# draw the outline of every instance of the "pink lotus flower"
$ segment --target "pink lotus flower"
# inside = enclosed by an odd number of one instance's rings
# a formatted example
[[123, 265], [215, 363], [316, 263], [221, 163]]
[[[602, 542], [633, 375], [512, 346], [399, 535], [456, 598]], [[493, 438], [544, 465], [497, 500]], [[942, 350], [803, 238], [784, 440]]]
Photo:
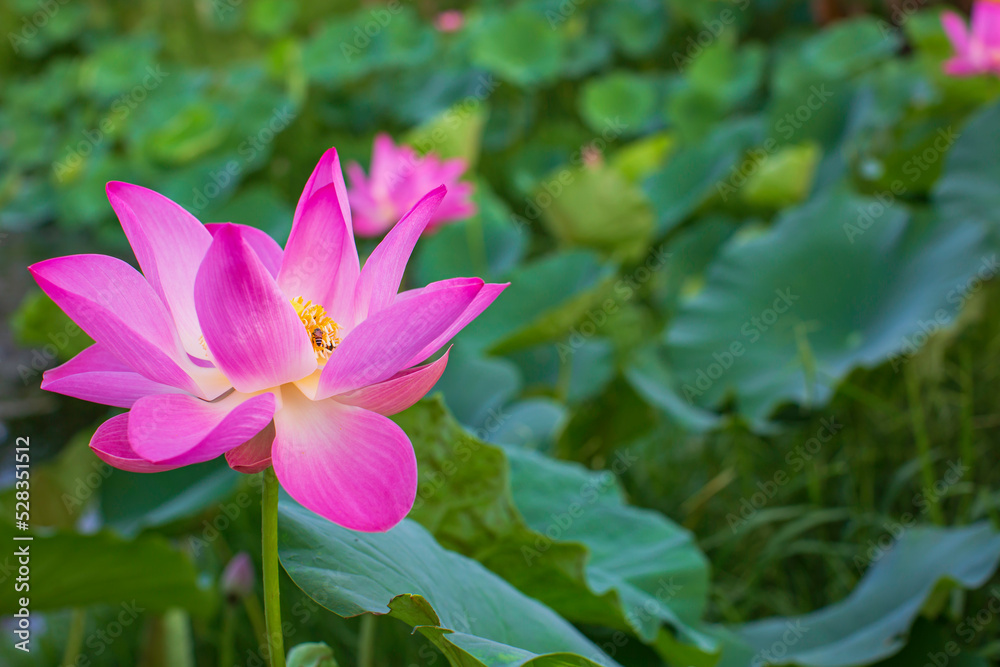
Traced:
[[446, 33], [456, 32], [462, 28], [464, 24], [464, 16], [462, 12], [458, 10], [447, 10], [437, 15], [434, 22], [435, 27], [439, 32]]
[[428, 392], [443, 372], [449, 355], [417, 367], [479, 314], [507, 287], [472, 278], [454, 278], [397, 294], [408, 258], [446, 193], [442, 185], [419, 200], [360, 267], [337, 151], [331, 149], [321, 158], [298, 203], [286, 248], [255, 228], [228, 223], [203, 225], [179, 205], [148, 189], [120, 182], [108, 183], [107, 192], [144, 274], [121, 260], [103, 255], [77, 255], [46, 260], [29, 267], [37, 283], [96, 343], [67, 363], [44, 374], [43, 389], [99, 403], [131, 409], [99, 426], [90, 446], [105, 463], [134, 472], [158, 472], [225, 456], [233, 469], [254, 473], [272, 466], [284, 489], [302, 505], [342, 526], [363, 531], [387, 531], [407, 514], [415, 498], [418, 473], [409, 438], [388, 416], [407, 408]]
[[961, 17], [953, 12], [947, 11], [942, 14], [942, 25], [955, 50], [955, 55], [944, 64], [944, 72], [954, 76], [968, 76], [985, 73], [1000, 74], [1000, 3], [995, 0], [977, 0], [973, 6], [971, 20], [971, 33]]
[[355, 233], [365, 236], [378, 236], [391, 228], [405, 211], [414, 205], [420, 197], [436, 184], [443, 183], [449, 188], [449, 196], [437, 210], [427, 227], [429, 233], [446, 223], [456, 221], [474, 215], [477, 209], [471, 199], [472, 185], [458, 180], [467, 169], [466, 161], [459, 158], [440, 161], [432, 152], [421, 157], [411, 148], [404, 145], [396, 146], [388, 135], [380, 134], [375, 138], [370, 173], [368, 177], [358, 163], [351, 163], [347, 169], [351, 185], [349, 194], [354, 218]]

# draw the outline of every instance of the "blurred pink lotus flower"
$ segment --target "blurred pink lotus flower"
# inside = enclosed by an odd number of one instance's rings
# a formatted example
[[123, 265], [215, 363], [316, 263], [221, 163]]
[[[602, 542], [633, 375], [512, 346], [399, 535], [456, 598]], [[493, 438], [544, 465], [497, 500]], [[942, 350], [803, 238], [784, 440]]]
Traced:
[[592, 145], [586, 145], [581, 150], [581, 159], [584, 166], [592, 169], [600, 167], [604, 164], [604, 157], [600, 150], [599, 150]]
[[239, 552], [228, 562], [223, 571], [220, 582], [221, 588], [227, 597], [236, 600], [247, 596], [253, 593], [256, 578], [253, 562], [248, 552]]
[[427, 233], [432, 232], [444, 224], [466, 218], [476, 213], [476, 206], [471, 200], [473, 185], [458, 180], [468, 168], [465, 160], [458, 158], [441, 161], [432, 153], [420, 157], [410, 146], [395, 144], [389, 135], [379, 133], [374, 142], [370, 173], [366, 175], [361, 166], [355, 163], [349, 164], [347, 170], [351, 186], [349, 192], [355, 232], [359, 235], [371, 237], [381, 235], [391, 228], [405, 211], [411, 207], [435, 184], [445, 184], [450, 194], [433, 215], [427, 227]]
[[464, 16], [462, 12], [458, 10], [448, 10], [437, 15], [434, 24], [437, 30], [443, 33], [449, 33], [458, 31], [464, 26]]
[[285, 249], [257, 228], [227, 223], [203, 225], [182, 207], [152, 190], [120, 182], [109, 183], [106, 189], [143, 272], [118, 259], [101, 255], [77, 255], [46, 260], [29, 267], [37, 283], [96, 343], [70, 361], [43, 374], [43, 389], [98, 403], [131, 409], [99, 426], [91, 441], [93, 451], [111, 466], [135, 472], [158, 472], [225, 456], [233, 469], [250, 473], [272, 466], [283, 488], [302, 505], [340, 525], [360, 531], [387, 531], [412, 508], [418, 480], [414, 453], [406, 434], [388, 416], [407, 408], [427, 393], [443, 372], [449, 355], [418, 367], [494, 301], [507, 285], [486, 284], [479, 278], [453, 278], [397, 294], [409, 255], [446, 194], [442, 185], [420, 198], [360, 267], [343, 177], [335, 149], [323, 156], [302, 192]]
[[942, 14], [942, 25], [955, 51], [955, 55], [944, 63], [944, 71], [953, 76], [968, 76], [985, 73], [992, 73], [1000, 75], [1000, 3], [995, 0], [976, 0], [973, 5], [970, 30], [963, 19], [956, 13], [947, 11]]

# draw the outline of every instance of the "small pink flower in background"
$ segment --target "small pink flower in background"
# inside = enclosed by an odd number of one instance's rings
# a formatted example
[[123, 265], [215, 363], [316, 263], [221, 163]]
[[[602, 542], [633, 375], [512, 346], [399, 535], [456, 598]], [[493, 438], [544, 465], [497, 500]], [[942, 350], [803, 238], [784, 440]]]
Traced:
[[944, 64], [945, 73], [955, 76], [968, 76], [985, 73], [1000, 74], [1000, 3], [996, 0], [976, 0], [972, 8], [971, 30], [959, 15], [948, 10], [942, 14], [942, 25], [955, 51], [955, 55]]
[[255, 572], [252, 560], [247, 552], [239, 552], [228, 562], [222, 573], [220, 584], [225, 595], [232, 600], [238, 600], [253, 593], [256, 579]]
[[437, 30], [443, 33], [447, 33], [456, 32], [462, 28], [464, 24], [464, 16], [462, 12], [458, 10], [450, 10], [439, 13], [435, 20], [434, 24]]
[[272, 467], [283, 488], [302, 505], [347, 529], [384, 532], [400, 521], [412, 507], [417, 487], [416, 459], [408, 437], [388, 416], [407, 408], [426, 394], [443, 372], [449, 355], [418, 367], [487, 307], [507, 285], [486, 284], [479, 278], [453, 278], [397, 294], [408, 258], [445, 196], [443, 185], [422, 196], [383, 240], [361, 268], [352, 230], [352, 220], [337, 152], [332, 149], [323, 156], [302, 192], [285, 249], [259, 229], [228, 223], [204, 225], [178, 204], [146, 188], [112, 181], [106, 188], [143, 273], [121, 260], [103, 255], [79, 255], [50, 259], [28, 267], [39, 285], [96, 343], [70, 361], [44, 374], [41, 388], [93, 402], [131, 409], [98, 427], [90, 446], [105, 463], [133, 472], [158, 472], [225, 456], [233, 469], [250, 473]]
[[581, 150], [581, 160], [584, 165], [585, 166], [592, 169], [600, 167], [604, 164], [603, 153], [591, 144], [584, 146]]
[[348, 165], [347, 170], [350, 181], [349, 197], [354, 218], [354, 230], [359, 235], [371, 237], [383, 234], [433, 186], [444, 183], [448, 190], [448, 195], [433, 215], [427, 227], [427, 232], [432, 232], [444, 224], [470, 217], [476, 213], [476, 206], [471, 200], [472, 184], [458, 181], [468, 167], [464, 159], [457, 158], [440, 161], [432, 152], [420, 157], [413, 148], [403, 145], [397, 146], [387, 134], [379, 134], [374, 141], [370, 172], [367, 176], [361, 166], [355, 163]]

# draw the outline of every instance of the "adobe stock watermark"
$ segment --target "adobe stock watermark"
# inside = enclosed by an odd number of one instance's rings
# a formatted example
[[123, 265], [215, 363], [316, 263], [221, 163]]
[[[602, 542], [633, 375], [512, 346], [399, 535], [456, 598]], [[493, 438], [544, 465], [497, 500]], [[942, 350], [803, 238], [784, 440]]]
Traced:
[[[716, 189], [723, 202], [727, 202], [730, 196], [738, 192], [772, 155], [782, 147], [773, 133], [760, 146], [748, 150], [745, 159], [731, 167], [728, 179], [716, 183]], [[797, 131], [804, 127], [834, 94], [825, 84], [811, 86], [806, 100], [793, 111], [787, 113], [775, 123], [774, 132], [787, 141], [794, 137]]]
[[[758, 480], [756, 484], [758, 490], [749, 497], [741, 497], [738, 513], [729, 512], [726, 516], [727, 523], [734, 534], [747, 525], [759, 511], [765, 507], [777, 494], [779, 490], [789, 483], [793, 477], [784, 469], [778, 469], [770, 479], [762, 482]], [[843, 428], [843, 424], [838, 423], [835, 416], [820, 419], [820, 426], [815, 435], [786, 454], [785, 461], [793, 473], [801, 472], [818, 454], [825, 444], [829, 443]]]
[[440, 490], [444, 488], [450, 478], [458, 472], [462, 464], [467, 462], [483, 447], [483, 443], [489, 442], [490, 436], [498, 431], [506, 423], [509, 418], [501, 409], [490, 408], [481, 426], [473, 431], [475, 438], [459, 440], [453, 451], [452, 456], [441, 463], [439, 470], [421, 471], [416, 497], [413, 505], [413, 509], [419, 509]]
[[119, 96], [111, 103], [109, 113], [102, 118], [95, 127], [82, 131], [83, 138], [75, 144], [67, 147], [67, 152], [64, 158], [53, 165], [55, 176], [61, 182], [70, 174], [75, 172], [83, 162], [107, 136], [114, 132], [123, 121], [148, 97], [149, 93], [159, 87], [169, 75], [160, 65], [147, 66], [145, 75], [139, 83], [126, 93]]
[[682, 388], [685, 398], [692, 405], [695, 398], [701, 396], [731, 369], [738, 359], [746, 353], [748, 346], [755, 343], [785, 314], [790, 310], [799, 299], [799, 295], [793, 294], [790, 287], [775, 290], [776, 297], [770, 306], [744, 322], [740, 329], [741, 338], [732, 340], [721, 352], [717, 351], [712, 354], [713, 362], [696, 371], [694, 383], [685, 383]]
[[340, 50], [345, 59], [349, 63], [356, 57], [360, 56], [364, 50], [369, 47], [373, 39], [379, 35], [403, 9], [401, 0], [389, 0], [383, 8], [374, 8], [369, 11], [370, 19], [361, 25], [355, 26], [353, 33], [353, 38], [351, 42], [344, 41], [340, 42]]
[[897, 2], [887, 3], [886, 8], [889, 12], [889, 18], [891, 23], [883, 18], [878, 18], [878, 26], [883, 38], [887, 38], [896, 34], [910, 18], [920, 10], [924, 8], [925, 0], [902, 0]]
[[946, 301], [954, 307], [952, 309], [938, 308], [928, 320], [918, 320], [917, 325], [919, 330], [902, 338], [898, 351], [889, 358], [891, 369], [896, 372], [919, 352], [933, 334], [942, 330], [951, 324], [968, 299], [983, 288], [986, 283], [996, 277], [1000, 267], [996, 254], [992, 254], [988, 257], [984, 257], [975, 273], [967, 280], [956, 285], [946, 294]]
[[693, 36], [688, 36], [684, 52], [678, 51], [673, 52], [673, 61], [680, 72], [688, 67], [725, 32], [726, 28], [734, 23], [740, 13], [745, 11], [750, 6], [750, 0], [736, 0], [731, 2], [722, 4], [731, 4], [732, 8], [723, 9], [716, 18], [703, 20], [701, 29]]
[[560, 361], [564, 361], [577, 351], [607, 323], [612, 316], [619, 312], [620, 306], [634, 297], [642, 286], [646, 283], [665, 265], [671, 254], [665, 251], [665, 246], [661, 245], [653, 249], [644, 262], [630, 273], [617, 281], [613, 288], [614, 297], [609, 297], [602, 302], [599, 307], [589, 309], [585, 314], [585, 319], [580, 323], [571, 327], [568, 339], [564, 342], [560, 341], [556, 345]]
[[555, 542], [559, 541], [569, 528], [585, 513], [586, 509], [596, 503], [603, 493], [615, 485], [618, 477], [622, 475], [639, 460], [638, 456], [630, 454], [628, 448], [622, 448], [616, 451], [610, 468], [583, 483], [578, 492], [579, 501], [572, 501], [563, 512], [550, 512], [550, 522], [545, 528], [537, 531], [539, 534], [533, 546], [522, 545], [521, 552], [527, 566], [532, 566], [533, 562], [542, 556]]
[[557, 7], [545, 10], [545, 17], [548, 22], [550, 29], [555, 30], [573, 15], [577, 10], [586, 0], [562, 0]]
[[91, 657], [99, 657], [109, 650], [114, 641], [121, 637], [127, 629], [138, 620], [145, 608], [139, 607], [134, 599], [127, 603], [122, 603], [121, 609], [114, 619], [104, 627], [96, 630], [85, 638], [84, 645], [90, 653], [81, 652], [73, 663], [67, 663], [75, 667], [86, 667], [91, 664]]
[[789, 661], [783, 659], [794, 646], [798, 644], [802, 637], [808, 632], [809, 628], [802, 625], [802, 619], [786, 620], [784, 633], [768, 647], [760, 650], [752, 657], [750, 663], [752, 667], [762, 667], [773, 664], [784, 664]]
[[20, 29], [16, 34], [12, 31], [8, 32], [8, 39], [15, 54], [20, 54], [21, 48], [37, 35], [52, 19], [63, 5], [68, 4], [69, 0], [39, 0], [38, 5], [39, 9], [29, 16], [22, 16]]
[[411, 158], [401, 159], [394, 170], [386, 178], [388, 187], [395, 188], [398, 184], [411, 178], [413, 173], [418, 170], [428, 154], [450, 138], [449, 129], [453, 130], [457, 128], [472, 115], [477, 112], [487, 98], [491, 96], [500, 86], [501, 82], [489, 73], [479, 75], [476, 87], [473, 92], [445, 111], [441, 118], [442, 124], [435, 126], [428, 134], [411, 143], [416, 152]]
[[621, 136], [628, 128], [628, 124], [622, 121], [620, 117], [616, 117], [606, 121], [600, 135], [583, 145], [570, 156], [570, 166], [562, 169], [551, 178], [543, 179], [537, 188], [534, 197], [524, 199], [526, 204], [522, 217], [512, 212], [511, 219], [517, 229], [523, 229], [527, 224], [526, 220], [533, 221], [538, 219], [543, 211], [553, 204], [555, 199], [561, 196], [567, 187], [576, 181], [577, 175], [575, 169], [605, 152], [609, 144]]
[[[974, 615], [968, 615], [955, 627], [955, 632], [964, 644], [968, 645], [981, 633], [988, 628], [1000, 612], [1000, 587], [994, 586], [990, 588], [990, 595], [983, 607], [978, 610]], [[942, 647], [942, 651], [928, 651], [927, 660], [922, 667], [947, 667], [953, 659], [963, 655], [963, 651], [959, 643], [953, 640], [949, 640]], [[963, 659], [962, 664], [966, 664]]]
[[929, 512], [931, 507], [937, 505], [939, 500], [956, 484], [964, 478], [971, 468], [959, 460], [949, 462], [947, 472], [931, 486], [925, 486], [911, 498], [911, 503], [917, 512], [903, 512], [898, 522], [891, 520], [883, 522], [884, 533], [876, 539], [869, 539], [865, 553], [854, 556], [853, 563], [860, 574], [874, 563], [880, 560], [903, 535], [909, 529], [917, 525], [919, 517]]
[[210, 182], [192, 189], [192, 212], [196, 214], [203, 211], [211, 202], [222, 194], [258, 156], [275, 139], [278, 134], [289, 126], [296, 116], [294, 109], [289, 104], [279, 108], [274, 108], [270, 117], [257, 132], [246, 136], [237, 147], [237, 153], [240, 158], [227, 161], [225, 165], [217, 171], [209, 171]]
[[214, 516], [202, 520], [200, 535], [190, 535], [188, 540], [191, 551], [194, 556], [198, 556], [205, 550], [227, 530], [232, 526], [244, 511], [253, 506], [259, 505], [262, 491], [263, 481], [261, 474], [248, 475], [251, 490], [247, 491], [241, 491], [229, 502], [223, 502], [216, 505]]
[[91, 471], [86, 474], [76, 478], [71, 493], [65, 492], [59, 497], [68, 515], [72, 515], [82, 509], [86, 503], [100, 487], [113, 473], [116, 469], [100, 460], [91, 462]]
[[667, 579], [661, 577], [657, 582], [657, 588], [650, 598], [646, 600], [640, 605], [636, 605], [628, 609], [625, 614], [626, 621], [634, 628], [640, 628], [645, 621], [663, 618], [668, 609], [669, 602], [678, 597], [683, 589], [682, 585], [675, 582], [673, 575]]
[[911, 185], [917, 181], [924, 173], [933, 167], [957, 140], [961, 136], [950, 127], [939, 129], [933, 144], [904, 162], [901, 168], [903, 174], [908, 177], [908, 182], [899, 177], [891, 182], [888, 189], [876, 193], [872, 202], [858, 207], [857, 217], [854, 222], [845, 222], [842, 226], [849, 242], [853, 244], [856, 238], [862, 235], [894, 205], [897, 198], [905, 194]]
[[[291, 616], [299, 623], [295, 626], [286, 616], [280, 627], [285, 645], [292, 645], [291, 639], [297, 635], [299, 629], [309, 623], [315, 613], [320, 611], [321, 607], [332, 604], [325, 591], [321, 590], [314, 590], [309, 597], [304, 597], [293, 604], [289, 610]], [[271, 656], [272, 648], [270, 638], [266, 637], [264, 642], [259, 644], [256, 650], [247, 649], [242, 664], [246, 667], [267, 667], [271, 662]]]
[[51, 341], [40, 348], [32, 349], [31, 355], [30, 366], [22, 363], [18, 364], [17, 371], [24, 385], [33, 384], [44, 371], [50, 367], [52, 363], [58, 359], [60, 351], [64, 350], [80, 335], [81, 330], [76, 323], [71, 320], [65, 324], [62, 330], [54, 333], [49, 332], [46, 337]]

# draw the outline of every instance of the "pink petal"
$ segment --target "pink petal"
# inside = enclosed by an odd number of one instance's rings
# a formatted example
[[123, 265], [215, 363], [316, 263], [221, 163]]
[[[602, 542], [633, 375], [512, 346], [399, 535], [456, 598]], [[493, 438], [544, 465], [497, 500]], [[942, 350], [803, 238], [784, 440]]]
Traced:
[[275, 434], [275, 428], [273, 420], [264, 429], [244, 443], [225, 453], [225, 457], [232, 470], [246, 474], [254, 474], [262, 471], [271, 466], [271, 449]]
[[199, 394], [201, 391], [190, 375], [198, 370], [183, 351], [173, 321], [154, 290], [135, 269], [121, 260], [101, 255], [76, 255], [51, 259], [32, 265], [29, 269], [39, 286], [96, 342], [127, 365], [150, 380]]
[[137, 373], [99, 345], [92, 345], [78, 354], [72, 359], [56, 368], [45, 371], [41, 385], [42, 389], [96, 403], [118, 407], [129, 408], [138, 399], [149, 394], [178, 393], [179, 389], [152, 381]]
[[116, 468], [132, 472], [145, 473], [160, 472], [174, 469], [181, 466], [177, 465], [159, 465], [147, 461], [134, 452], [128, 441], [128, 433], [129, 413], [113, 417], [101, 425], [97, 430], [91, 440], [90, 447], [99, 458], [106, 463]]
[[316, 367], [316, 359], [308, 335], [294, 309], [236, 226], [227, 224], [217, 231], [195, 280], [195, 301], [205, 340], [216, 364], [239, 392], [249, 393], [291, 382], [310, 374]]
[[1000, 4], [992, 0], [976, 0], [973, 4], [971, 18], [971, 28], [973, 39], [980, 41], [986, 48], [995, 48], [1000, 46]]
[[109, 182], [107, 186], [107, 196], [120, 221], [146, 279], [166, 305], [174, 320], [186, 350], [196, 357], [205, 355], [199, 341], [201, 334], [194, 303], [194, 277], [211, 241], [211, 235], [196, 218], [171, 200], [149, 189], [123, 182]]
[[982, 73], [982, 69], [974, 63], [963, 56], [957, 56], [950, 59], [943, 64], [943, 69], [945, 73], [954, 76], [972, 76]]
[[130, 413], [128, 439], [134, 451], [142, 458], [155, 463], [177, 465], [187, 465], [210, 460], [248, 441], [268, 425], [275, 412], [276, 398], [270, 393], [248, 396], [244, 394], [234, 393], [224, 399], [212, 403], [181, 394], [166, 394], [147, 396], [136, 401]]
[[422, 292], [393, 305], [367, 319], [351, 331], [331, 356], [322, 372], [317, 395], [320, 399], [350, 391], [386, 380], [408, 366], [407, 361], [445, 332], [473, 301], [482, 287], [482, 280], [472, 278], [468, 283]]
[[[407, 362], [406, 367], [422, 362], [433, 354], [449, 341], [488, 307], [511, 283], [502, 284], [484, 284], [482, 288], [477, 294], [475, 298], [458, 318], [451, 323], [449, 327], [436, 338], [417, 353]], [[432, 283], [423, 290], [430, 289], [438, 283]], [[454, 280], [469, 280], [467, 279], [450, 279]], [[447, 280], [439, 283], [449, 283]]]
[[283, 488], [303, 506], [337, 524], [353, 530], [372, 532], [388, 530], [402, 520], [413, 505], [417, 486], [417, 466], [412, 446], [402, 429], [386, 417], [352, 406], [343, 405], [332, 399], [312, 402], [296, 391], [290, 391], [275, 419], [276, 434], [272, 452], [274, 470]]
[[335, 148], [331, 148], [324, 153], [307, 182], [301, 195], [293, 219], [293, 229], [298, 223], [305, 209], [307, 202], [315, 192], [322, 188], [332, 184], [336, 191], [341, 208], [342, 217], [346, 222], [349, 230], [351, 227], [351, 216], [346, 187], [343, 177], [338, 154]]
[[949, 11], [944, 11], [941, 16], [942, 26], [949, 40], [957, 53], [963, 53], [967, 51], [968, 47], [968, 30], [965, 20], [956, 13]]
[[[329, 287], [331, 292], [340, 295], [352, 295], [360, 270], [360, 264], [354, 237], [348, 194], [336, 149], [331, 148], [323, 155], [306, 184], [295, 211], [292, 230], [293, 235], [308, 207], [311, 197], [325, 187], [333, 187], [340, 209], [340, 215], [338, 219], [343, 220], [347, 230], [342, 248], [342, 253], [336, 277], [336, 284]], [[351, 314], [352, 298], [347, 297], [332, 305], [331, 317], [340, 318], [338, 322], [346, 325]], [[300, 295], [295, 293], [292, 298]]]
[[356, 406], [386, 416], [390, 416], [409, 408], [429, 392], [440, 378], [446, 367], [448, 359], [448, 351], [437, 360], [421, 367], [401, 371], [388, 380], [336, 396], [338, 402]]
[[421, 199], [390, 231], [367, 260], [358, 280], [355, 296], [355, 323], [382, 310], [394, 301], [407, 263], [417, 241], [427, 226], [446, 193], [445, 186], [440, 186]]
[[346, 170], [350, 184], [348, 192], [350, 204], [354, 204], [354, 197], [352, 191], [356, 189], [367, 189], [368, 185], [368, 179], [362, 166], [356, 162], [348, 163]]
[[302, 296], [306, 299], [323, 305], [334, 320], [343, 323], [349, 316], [356, 276], [350, 269], [342, 275], [339, 270], [342, 264], [350, 266], [351, 258], [357, 257], [353, 244], [349, 239], [350, 232], [343, 217], [337, 191], [332, 185], [318, 190], [304, 205], [302, 213], [287, 242], [277, 284], [288, 299]]
[[[267, 233], [255, 227], [237, 224], [243, 238], [256, 253], [258, 257], [273, 277], [277, 277], [282, 262], [283, 252], [281, 246]], [[224, 224], [235, 224], [233, 223], [205, 223], [205, 228], [214, 236]]]

